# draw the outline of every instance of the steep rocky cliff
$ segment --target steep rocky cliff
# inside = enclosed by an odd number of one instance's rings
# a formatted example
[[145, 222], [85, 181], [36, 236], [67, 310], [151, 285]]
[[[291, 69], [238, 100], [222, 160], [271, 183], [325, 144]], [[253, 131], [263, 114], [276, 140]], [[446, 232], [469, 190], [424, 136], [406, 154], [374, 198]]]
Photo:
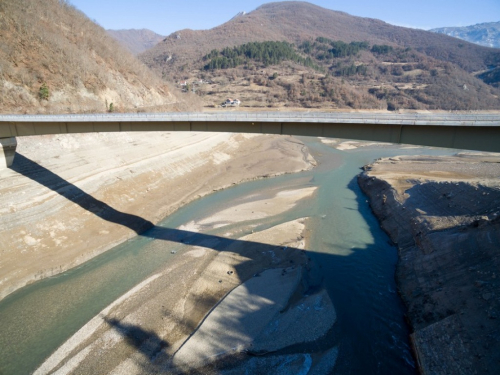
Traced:
[[358, 180], [363, 191], [369, 196], [372, 209], [380, 221], [381, 225], [398, 247], [399, 255], [396, 276], [400, 293], [408, 309], [407, 318], [413, 330], [411, 338], [422, 374], [492, 374], [497, 372], [500, 364], [500, 155], [483, 155], [460, 154], [453, 157], [410, 156], [382, 159], [366, 167]]

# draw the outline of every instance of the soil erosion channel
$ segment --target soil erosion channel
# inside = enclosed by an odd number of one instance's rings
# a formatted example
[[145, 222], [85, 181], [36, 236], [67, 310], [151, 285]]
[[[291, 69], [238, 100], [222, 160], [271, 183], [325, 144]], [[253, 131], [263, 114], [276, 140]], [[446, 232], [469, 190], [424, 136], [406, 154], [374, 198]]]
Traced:
[[[394, 277], [397, 252], [379, 226], [356, 182], [361, 167], [379, 157], [406, 154], [446, 154], [452, 151], [425, 149], [402, 149], [394, 146], [336, 149], [315, 138], [302, 138], [319, 165], [313, 170], [245, 183], [204, 197], [183, 207], [150, 230], [65, 273], [30, 285], [10, 295], [0, 303], [0, 351], [0, 373], [49, 373], [55, 370], [80, 373], [187, 371], [186, 366], [205, 366], [207, 372], [240, 373], [242, 364], [256, 373], [267, 367], [295, 373], [330, 373], [335, 366], [336, 373], [416, 373], [408, 344], [408, 331], [403, 318], [404, 308], [396, 292]], [[248, 301], [248, 308], [256, 313], [250, 324], [259, 323], [255, 333], [238, 326], [238, 312], [228, 310], [231, 299]], [[231, 355], [229, 360], [210, 364], [209, 357], [222, 351]], [[216, 344], [203, 340], [213, 332], [221, 333]], [[221, 331], [226, 327], [241, 338], [236, 345], [233, 337]], [[236, 321], [222, 321], [216, 317], [229, 312]], [[305, 320], [313, 322], [318, 332], [301, 326]], [[265, 318], [258, 315], [262, 309], [270, 309]], [[199, 353], [195, 362], [191, 353]], [[96, 353], [106, 353], [100, 360]]]

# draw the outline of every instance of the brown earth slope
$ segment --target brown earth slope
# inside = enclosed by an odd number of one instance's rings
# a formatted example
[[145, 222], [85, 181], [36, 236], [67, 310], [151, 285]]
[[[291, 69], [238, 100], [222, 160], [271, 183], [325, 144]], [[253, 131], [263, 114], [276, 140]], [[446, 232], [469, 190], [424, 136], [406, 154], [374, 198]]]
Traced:
[[413, 329], [412, 340], [419, 365], [423, 374], [496, 374], [500, 366], [500, 159], [498, 154], [483, 155], [460, 154], [453, 157], [410, 156], [382, 159], [366, 167], [364, 172], [359, 176], [359, 183], [370, 199], [370, 203], [382, 226], [399, 248], [399, 259], [396, 275], [400, 293], [408, 309], [408, 319]]
[[470, 72], [487, 68], [485, 61], [492, 58], [498, 51], [468, 43], [443, 35], [416, 29], [394, 26], [379, 20], [352, 16], [346, 13], [330, 10], [305, 2], [284, 2], [266, 4], [247, 14], [240, 16], [212, 29], [195, 31], [187, 29], [172, 33], [164, 41], [142, 55], [142, 60], [151, 65], [164, 63], [171, 56], [171, 64], [180, 65], [189, 64], [192, 59], [200, 57], [213, 49], [236, 46], [253, 41], [287, 41], [291, 43], [322, 37], [348, 42], [355, 41], [367, 41], [372, 44], [389, 44], [404, 47], [411, 47], [431, 57], [452, 62]]
[[66, 1], [50, 0], [41, 2], [34, 0], [5, 0], [0, 2], [0, 113], [54, 113], [103, 112], [107, 110], [126, 110], [130, 111], [163, 109], [169, 110], [187, 107], [173, 95], [165, 83], [143, 65], [100, 27]]
[[[247, 14], [242, 15], [210, 30], [181, 30], [170, 35], [154, 47], [139, 56], [142, 61], [165, 78], [178, 84], [186, 82], [189, 86], [181, 86], [187, 91], [194, 91], [203, 98], [206, 107], [218, 106], [228, 98], [239, 98], [245, 107], [280, 107], [329, 109], [346, 108], [360, 109], [465, 110], [497, 109], [500, 105], [500, 92], [493, 82], [486, 84], [475, 74], [500, 65], [500, 50], [479, 46], [440, 34], [390, 25], [380, 20], [357, 17], [302, 2], [281, 2], [266, 4]], [[307, 66], [287, 60], [277, 64], [264, 63], [245, 54], [240, 56], [241, 63], [235, 67], [229, 63], [223, 68], [207, 68], [211, 58], [205, 55], [216, 49], [222, 57], [224, 49], [240, 46], [247, 42], [285, 41], [294, 44], [297, 53], [304, 59], [312, 59]], [[369, 46], [354, 54], [327, 55], [336, 41], [365, 43]], [[371, 51], [374, 45], [390, 48], [389, 54]], [[328, 38], [329, 41], [319, 42], [317, 38]], [[305, 49], [304, 43], [310, 43]]]

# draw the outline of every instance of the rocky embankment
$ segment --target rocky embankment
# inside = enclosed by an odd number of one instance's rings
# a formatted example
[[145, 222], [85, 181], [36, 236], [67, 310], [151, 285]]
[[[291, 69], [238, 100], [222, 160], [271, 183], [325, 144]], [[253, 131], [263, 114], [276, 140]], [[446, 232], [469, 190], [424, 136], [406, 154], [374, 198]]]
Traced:
[[152, 226], [179, 207], [211, 192], [243, 181], [311, 168], [314, 161], [303, 144], [295, 139], [276, 136], [260, 136], [220, 134], [166, 133], [101, 133], [19, 137], [17, 152], [12, 168], [0, 170], [0, 299], [28, 283], [63, 272], [88, 260]]
[[369, 197], [372, 209], [380, 221], [381, 225], [398, 247], [399, 255], [396, 276], [400, 293], [408, 309], [407, 317], [413, 331], [411, 339], [420, 369], [423, 374], [495, 374], [500, 367], [500, 154], [458, 154], [452, 157], [408, 156], [381, 159], [366, 167], [359, 177], [360, 186]]

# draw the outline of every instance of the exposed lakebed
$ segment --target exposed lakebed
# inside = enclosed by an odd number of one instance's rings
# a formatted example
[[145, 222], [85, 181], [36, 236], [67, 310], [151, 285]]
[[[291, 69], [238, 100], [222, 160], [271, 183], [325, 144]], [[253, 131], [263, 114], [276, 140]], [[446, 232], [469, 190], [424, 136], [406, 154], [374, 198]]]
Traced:
[[[305, 244], [306, 255], [310, 257], [307, 286], [310, 292], [324, 287], [336, 311], [336, 323], [316, 342], [291, 345], [268, 359], [269, 363], [279, 363], [303, 358], [302, 369], [317, 352], [332, 356], [330, 350], [336, 348], [338, 353], [335, 366], [336, 373], [388, 373], [411, 374], [416, 372], [408, 344], [408, 331], [403, 318], [404, 308], [396, 292], [394, 275], [397, 253], [373, 215], [355, 180], [360, 167], [379, 157], [403, 154], [442, 154], [448, 151], [372, 147], [339, 151], [314, 139], [303, 138], [318, 163], [318, 167], [310, 171], [250, 182], [206, 196], [180, 209], [151, 230], [99, 256], [79, 267], [58, 276], [41, 281], [24, 288], [6, 298], [0, 304], [0, 319], [2, 326], [0, 337], [0, 373], [31, 373], [65, 341], [118, 298], [188, 251], [195, 245], [216, 248], [207, 242], [211, 239], [238, 238], [267, 230], [281, 224], [304, 218]], [[277, 214], [252, 217], [248, 220], [231, 222], [222, 214], [217, 222], [207, 226], [206, 218], [225, 212], [235, 206], [272, 199], [281, 192], [317, 188], [312, 196], [308, 196]], [[197, 233], [193, 231], [193, 222], [197, 224]], [[312, 357], [303, 356], [312, 352]]]

